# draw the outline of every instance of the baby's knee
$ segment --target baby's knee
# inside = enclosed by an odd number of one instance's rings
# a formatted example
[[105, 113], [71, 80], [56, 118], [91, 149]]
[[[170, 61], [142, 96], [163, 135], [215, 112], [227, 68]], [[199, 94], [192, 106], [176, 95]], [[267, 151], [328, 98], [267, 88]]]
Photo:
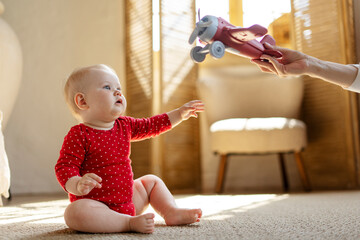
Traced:
[[147, 174], [149, 175], [146, 175], [141, 178], [141, 181], [143, 184], [144, 185], [151, 183], [149, 184], [155, 184], [159, 182], [163, 182], [162, 179], [157, 176], [152, 174]]
[[64, 215], [64, 219], [67, 226], [71, 228], [75, 229], [75, 223], [81, 221], [82, 216], [81, 211], [82, 213], [82, 210], [78, 201], [76, 201], [69, 204], [69, 205], [65, 210]]
[[[70, 228], [75, 229], [77, 230], [78, 228], [90, 212], [92, 212], [92, 209], [91, 209], [96, 202], [93, 201], [95, 200], [85, 199], [81, 199], [71, 203], [65, 210], [64, 214], [64, 218], [65, 222]], [[98, 203], [101, 204], [103, 203]]]
[[164, 184], [162, 180], [158, 177], [155, 175], [149, 174], [144, 176], [139, 179], [141, 183], [141, 186], [144, 187], [144, 188], [149, 195], [150, 193], [155, 186], [160, 184], [160, 185]]

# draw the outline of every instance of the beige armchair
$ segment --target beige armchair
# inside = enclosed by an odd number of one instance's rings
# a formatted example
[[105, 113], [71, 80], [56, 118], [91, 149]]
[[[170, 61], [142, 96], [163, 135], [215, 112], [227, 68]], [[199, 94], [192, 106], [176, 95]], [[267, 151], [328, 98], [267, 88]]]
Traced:
[[262, 73], [256, 66], [237, 67], [214, 68], [202, 70], [198, 82], [198, 89], [200, 97], [206, 105], [206, 115], [210, 130], [210, 138], [211, 150], [220, 155], [220, 161], [218, 169], [218, 176], [215, 191], [220, 194], [223, 190], [227, 164], [230, 156], [235, 154], [248, 155], [271, 154], [278, 153], [284, 190], [289, 191], [284, 159], [284, 154], [290, 153], [294, 154], [304, 189], [310, 191], [310, 186], [300, 152], [305, 148], [307, 143], [306, 134], [306, 125], [298, 119], [303, 95], [303, 83], [301, 79], [294, 77], [280, 78], [274, 75]]

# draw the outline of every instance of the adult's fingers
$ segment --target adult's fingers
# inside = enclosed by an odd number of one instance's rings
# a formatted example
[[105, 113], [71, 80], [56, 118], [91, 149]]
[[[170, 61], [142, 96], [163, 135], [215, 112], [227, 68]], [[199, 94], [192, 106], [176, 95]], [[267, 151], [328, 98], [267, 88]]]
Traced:
[[268, 49], [274, 50], [274, 46], [267, 42], [266, 42], [263, 44], [267, 50]]
[[272, 65], [272, 68], [270, 68], [273, 72], [280, 76], [285, 75], [284, 66], [284, 65], [280, 63], [274, 58], [270, 56], [266, 55], [262, 55], [261, 58], [264, 59], [268, 60], [268, 64]]
[[250, 61], [254, 63], [260, 68], [262, 72], [277, 74], [278, 74], [274, 66], [271, 62], [267, 61], [257, 60], [259, 59], [254, 59]]
[[270, 50], [279, 51], [281, 52], [282, 51], [286, 49], [275, 45], [272, 45], [266, 42], [264, 44], [265, 48]]

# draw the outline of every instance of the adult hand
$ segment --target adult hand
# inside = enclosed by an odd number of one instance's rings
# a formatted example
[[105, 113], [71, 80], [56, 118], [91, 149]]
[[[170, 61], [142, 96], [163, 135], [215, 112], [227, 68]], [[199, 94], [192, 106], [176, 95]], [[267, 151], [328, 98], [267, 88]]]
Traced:
[[298, 51], [288, 49], [275, 46], [265, 43], [264, 45], [266, 49], [274, 50], [281, 52], [283, 56], [280, 58], [275, 58], [271, 56], [265, 54], [260, 57], [260, 59], [254, 59], [250, 61], [257, 64], [260, 69], [265, 72], [276, 74], [280, 76], [297, 75], [307, 74], [308, 69], [309, 65], [309, 61], [310, 57], [309, 56]]

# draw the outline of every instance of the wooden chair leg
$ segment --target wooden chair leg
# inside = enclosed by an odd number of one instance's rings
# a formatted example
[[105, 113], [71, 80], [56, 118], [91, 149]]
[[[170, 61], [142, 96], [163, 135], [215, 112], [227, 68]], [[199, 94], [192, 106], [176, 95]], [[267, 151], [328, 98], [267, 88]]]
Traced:
[[304, 190], [307, 191], [311, 191], [311, 189], [309, 181], [306, 173], [305, 170], [302, 158], [300, 152], [296, 152], [294, 153], [297, 166], [300, 176], [303, 186]]
[[222, 193], [223, 191], [224, 181], [226, 173], [227, 161], [228, 155], [224, 154], [221, 154], [220, 158], [220, 162], [218, 172], [218, 177], [215, 190], [216, 193]]
[[281, 171], [283, 187], [284, 192], [288, 192], [289, 190], [288, 180], [287, 177], [286, 173], [285, 158], [284, 153], [279, 153], [278, 156], [279, 156], [279, 160]]
[[11, 201], [12, 199], [11, 187], [10, 189], [9, 187], [9, 194], [8, 201]]

